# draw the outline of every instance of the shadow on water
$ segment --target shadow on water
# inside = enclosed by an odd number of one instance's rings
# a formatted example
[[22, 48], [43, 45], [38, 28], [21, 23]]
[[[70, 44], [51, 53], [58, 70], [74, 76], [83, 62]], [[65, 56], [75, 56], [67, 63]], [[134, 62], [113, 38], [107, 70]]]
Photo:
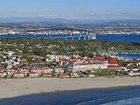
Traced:
[[98, 105], [112, 102], [127, 99], [140, 97], [140, 86], [135, 86], [133, 87], [125, 87], [115, 88], [97, 89], [83, 90], [77, 91], [73, 91], [59, 92], [47, 93], [31, 95], [18, 97], [6, 99], [0, 100], [0, 105]]

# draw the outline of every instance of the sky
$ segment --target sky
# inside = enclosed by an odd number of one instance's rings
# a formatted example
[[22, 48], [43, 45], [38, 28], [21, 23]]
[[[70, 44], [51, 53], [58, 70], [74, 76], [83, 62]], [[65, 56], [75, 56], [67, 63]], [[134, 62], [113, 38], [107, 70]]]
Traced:
[[0, 18], [11, 17], [37, 17], [56, 18], [77, 19], [140, 19], [140, 0], [0, 0]]

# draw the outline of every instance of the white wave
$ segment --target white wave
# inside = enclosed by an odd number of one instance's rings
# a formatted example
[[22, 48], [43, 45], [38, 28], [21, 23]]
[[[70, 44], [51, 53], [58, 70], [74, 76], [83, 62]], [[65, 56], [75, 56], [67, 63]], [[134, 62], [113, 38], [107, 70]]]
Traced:
[[136, 97], [138, 98], [125, 99], [125, 100], [116, 101], [104, 104], [101, 105], [140, 105], [140, 97]]
[[90, 100], [92, 101], [87, 101], [76, 104], [77, 105], [86, 105], [88, 103], [92, 103], [96, 101], [94, 100]]
[[[75, 104], [77, 105], [87, 105], [93, 103], [96, 103], [96, 101], [100, 101], [105, 100], [109, 97], [105, 97], [101, 98], [92, 100], [85, 101], [83, 102]], [[95, 104], [93, 104], [93, 105], [94, 105]]]

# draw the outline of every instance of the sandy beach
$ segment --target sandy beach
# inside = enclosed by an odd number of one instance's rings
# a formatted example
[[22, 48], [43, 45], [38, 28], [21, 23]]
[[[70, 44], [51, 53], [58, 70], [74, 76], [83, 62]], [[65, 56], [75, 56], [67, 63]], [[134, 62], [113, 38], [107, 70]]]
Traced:
[[116, 87], [125, 86], [131, 86], [140, 85], [140, 78], [138, 77], [125, 77], [121, 78], [118, 77], [114, 78], [88, 78], [70, 79], [52, 79], [36, 78], [32, 79], [34, 78], [28, 79], [30, 78], [24, 79], [0, 79], [0, 99], [7, 98], [15, 97], [20, 96], [33, 94], [42, 93], [53, 92], [58, 91], [75, 90], [87, 89], [102, 88]]

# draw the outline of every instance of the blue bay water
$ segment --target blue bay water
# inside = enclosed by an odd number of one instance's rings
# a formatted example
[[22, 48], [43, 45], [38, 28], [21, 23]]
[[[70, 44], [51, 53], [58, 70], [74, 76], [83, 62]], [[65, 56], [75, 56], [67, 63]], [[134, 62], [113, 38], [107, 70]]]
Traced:
[[101, 89], [87, 90], [73, 91], [50, 93], [34, 95], [18, 97], [9, 99], [0, 100], [0, 105], [140, 105], [140, 86], [136, 86], [132, 87], [127, 87], [115, 88]]
[[128, 35], [121, 34], [117, 35], [112, 34], [110, 35], [97, 35], [97, 40], [105, 41], [116, 42], [125, 42], [123, 43], [130, 42], [140, 42], [140, 35], [134, 35], [136, 34]]
[[86, 39], [84, 37], [84, 35], [72, 35], [74, 36], [70, 35], [45, 35], [43, 34], [39, 35], [25, 34], [17, 34], [13, 35], [0, 35], [1, 40], [2, 39], [11, 38], [9, 39], [22, 38], [26, 38], [24, 39], [28, 38], [32, 39], [30, 38], [35, 39], [42, 39], [40, 38], [46, 39], [50, 38], [51, 39], [60, 39], [64, 40], [62, 39], [75, 40], [79, 40], [79, 36], [81, 40], [82, 40]]
[[[115, 35], [111, 34], [113, 35], [96, 35], [97, 40], [103, 41], [118, 42], [140, 42], [140, 35], [134, 35], [136, 34], [130, 35]], [[62, 35], [64, 36], [60, 35], [54, 35], [50, 36], [46, 35], [37, 35], [25, 34], [21, 35], [18, 34], [14, 35], [0, 35], [1, 40], [3, 38], [36, 38], [34, 39], [39, 38], [44, 38], [48, 39], [46, 38], [62, 39], [68, 38], [69, 39], [79, 40], [80, 35], [73, 35], [75, 36], [67, 35]], [[84, 36], [83, 37], [82, 35], [81, 40], [84, 40]]]
[[134, 53], [130, 54], [132, 53], [128, 54], [130, 53], [126, 54], [120, 53], [115, 55], [118, 57], [128, 59], [132, 60], [133, 59], [139, 59], [140, 61], [140, 53]]

